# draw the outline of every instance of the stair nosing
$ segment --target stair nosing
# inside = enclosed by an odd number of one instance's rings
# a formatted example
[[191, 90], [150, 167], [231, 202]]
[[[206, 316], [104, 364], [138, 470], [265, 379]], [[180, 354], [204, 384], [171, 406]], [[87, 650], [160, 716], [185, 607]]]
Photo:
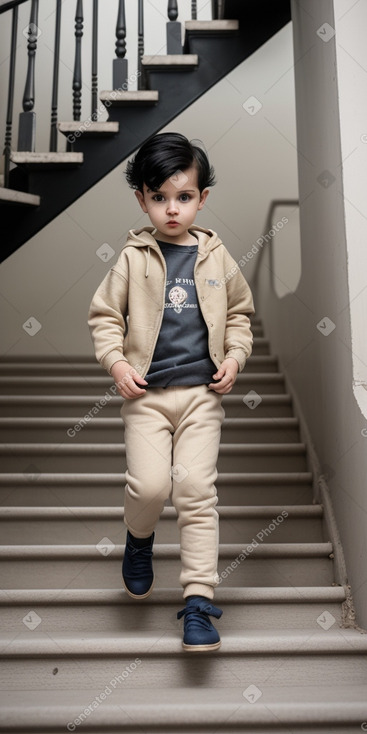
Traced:
[[[36, 653], [38, 660], [45, 657], [64, 658], [76, 656], [117, 657], [134, 655], [156, 658], [162, 655], [178, 653], [182, 656], [182, 644], [181, 635], [168, 631], [163, 633], [142, 632], [131, 634], [131, 630], [117, 635], [99, 632], [81, 638], [79, 631], [74, 634], [60, 632], [52, 637], [48, 636], [42, 637], [42, 631], [37, 628], [32, 631], [32, 636], [21, 638], [23, 633], [10, 640], [6, 637], [0, 638], [0, 654], [1, 658], [33, 658]], [[350, 628], [333, 627], [327, 631], [311, 628], [287, 631], [282, 629], [270, 630], [239, 630], [235, 633], [221, 633], [222, 646], [215, 654], [223, 657], [227, 655], [233, 656], [270, 655], [278, 654], [289, 655], [352, 655], [367, 654], [367, 635]]]
[[[2, 506], [0, 508], [0, 521], [35, 519], [42, 519], [46, 516], [48, 520], [73, 520], [77, 521], [83, 519], [118, 519], [124, 517], [124, 506], [97, 507], [75, 506], [70, 507], [60, 506]], [[224, 519], [247, 519], [274, 516], [286, 512], [288, 518], [309, 518], [322, 517], [324, 507], [320, 504], [310, 504], [308, 505], [267, 505], [263, 506], [245, 505], [216, 505], [219, 516]], [[178, 515], [174, 507], [165, 506], [160, 517], [162, 521]]]
[[[239, 417], [234, 418], [230, 417], [224, 417], [223, 425], [236, 427], [241, 426], [245, 427], [249, 426], [257, 428], [267, 428], [298, 427], [299, 423], [299, 419], [295, 417], [288, 417], [276, 416], [274, 417], [261, 417], [257, 418]], [[47, 426], [51, 423], [53, 425], [68, 426], [74, 422], [80, 421], [80, 416], [41, 416], [40, 417], [28, 416], [0, 417], [0, 428], [9, 426], [16, 427], [23, 424], [34, 427], [43, 425]], [[96, 421], [102, 425], [121, 426], [121, 417], [115, 416], [106, 417], [95, 415], [95, 421], [90, 422], [88, 427], [96, 427]]]
[[[101, 561], [108, 559], [116, 560], [123, 557], [125, 544], [113, 544], [114, 546], [106, 556], [97, 549], [97, 544], [72, 544], [68, 545], [58, 544], [51, 545], [46, 543], [42, 545], [0, 545], [0, 559], [15, 560], [42, 560], [47, 563], [52, 559], [65, 559], [69, 558], [90, 559]], [[267, 543], [252, 545], [252, 539], [239, 544], [219, 544], [219, 558], [233, 558], [242, 555], [245, 549], [251, 546], [252, 550], [250, 555], [245, 558], [298, 558], [329, 557], [333, 550], [332, 542], [288, 543]], [[155, 546], [154, 555], [156, 559], [178, 559], [180, 554], [180, 548], [178, 543], [162, 543]]]
[[[98, 443], [94, 442], [77, 443], [73, 444], [52, 442], [48, 443], [40, 442], [9, 442], [0, 444], [0, 456], [16, 456], [21, 454], [32, 455], [36, 454], [47, 455], [52, 453], [59, 456], [72, 455], [109, 455], [123, 455], [125, 451], [125, 443], [121, 442]], [[273, 456], [306, 455], [307, 448], [304, 442], [286, 442], [270, 443], [266, 442], [252, 443], [228, 443], [220, 443], [219, 455], [230, 455]]]
[[[313, 586], [306, 587], [296, 586], [286, 587], [221, 587], [216, 589], [215, 598], [218, 603], [240, 604], [245, 603], [295, 603], [344, 602], [346, 595], [344, 587], [336, 585], [334, 586]], [[71, 588], [53, 589], [0, 589], [0, 606], [19, 605], [32, 603], [54, 605], [74, 604], [85, 605], [93, 605], [97, 603], [100, 605], [121, 604], [136, 605], [136, 600], [132, 599], [123, 588], [107, 589], [77, 589]], [[182, 601], [182, 590], [178, 588], [161, 588], [153, 590], [151, 596], [142, 603], [148, 606], [152, 603], [167, 605], [172, 605]]]
[[[84, 375], [80, 376], [70, 375], [61, 375], [57, 376], [53, 375], [39, 376], [31, 375], [27, 378], [27, 382], [31, 385], [43, 384], [46, 388], [48, 384], [52, 385], [57, 384], [64, 385], [80, 383], [84, 384], [94, 382], [97, 384], [109, 383], [114, 384], [114, 379], [107, 374], [97, 375]], [[271, 382], [282, 382], [284, 379], [284, 373], [278, 372], [248, 372], [237, 375], [236, 384], [246, 382], [256, 381]], [[4, 375], [0, 375], [0, 385], [7, 385], [16, 384], [20, 381], [18, 376]]]
[[[100, 732], [123, 731], [126, 727], [126, 716], [145, 731], [151, 731], [153, 720], [161, 732], [168, 731], [167, 726], [171, 725], [177, 731], [177, 721], [185, 721], [186, 726], [195, 727], [195, 732], [208, 732], [208, 725], [213, 725], [218, 732], [221, 725], [224, 732], [228, 727], [228, 722], [238, 730], [244, 733], [251, 730], [247, 726], [265, 727], [274, 731], [274, 721], [282, 722], [283, 727], [300, 725], [303, 729], [314, 723], [318, 728], [326, 723], [333, 725], [332, 731], [336, 734], [341, 724], [360, 726], [361, 722], [367, 718], [365, 701], [367, 691], [365, 685], [338, 685], [322, 687], [328, 694], [328, 700], [321, 702], [317, 700], [320, 690], [314, 686], [287, 686], [287, 701], [281, 700], [285, 689], [261, 685], [261, 692], [265, 696], [254, 705], [243, 698], [243, 687], [225, 689], [225, 700], [221, 701], [218, 696], [218, 688], [183, 689], [185, 700], [181, 699], [181, 690], [176, 688], [165, 689], [164, 703], [161, 690], [153, 688], [129, 689], [128, 702], [121, 706], [121, 693], [118, 689], [111, 692], [101, 709], [93, 710], [95, 724]], [[55, 702], [55, 691], [52, 692], [53, 702], [48, 707], [52, 716], [51, 728], [65, 726], [65, 722], [78, 720], [83, 708], [91, 705], [91, 699], [101, 693], [97, 687], [89, 693], [80, 704], [81, 691], [63, 689]], [[46, 731], [43, 705], [45, 692], [32, 691], [34, 704], [19, 706], [19, 693], [15, 692], [15, 701], [2, 707], [4, 722], [16, 722], [17, 728], [31, 726], [33, 731], [37, 727], [39, 732]], [[153, 694], [155, 701], [148, 700]], [[208, 699], [208, 693], [215, 699]], [[134, 700], [134, 692], [139, 697]], [[37, 694], [43, 697], [39, 701]], [[199, 693], [200, 699], [195, 699]], [[187, 705], [188, 699], [192, 705]]]
[[[366, 719], [366, 686], [352, 685], [326, 688], [333, 693], [325, 703], [315, 700], [320, 691], [314, 692], [314, 687], [300, 685], [289, 689], [289, 701], [279, 700], [279, 689], [270, 699], [268, 687], [261, 686], [265, 694], [264, 703], [257, 701], [254, 707], [243, 698], [243, 687], [237, 691], [232, 686], [231, 691], [236, 697], [235, 701], [229, 700], [228, 689], [225, 689], [225, 701], [219, 701], [217, 688], [200, 688], [202, 700], [197, 701], [193, 697], [197, 690], [184, 688], [187, 699], [176, 701], [177, 688], [165, 689], [164, 706], [159, 689], [155, 689], [155, 702], [147, 701], [146, 689], [139, 687], [136, 691], [139, 697], [138, 701], [131, 700], [133, 689], [129, 689], [129, 702], [121, 706], [120, 692], [116, 690], [105, 701], [101, 711], [94, 710], [94, 726], [98, 726], [98, 732], [123, 731], [126, 727], [126, 716], [144, 731], [152, 731], [152, 721], [156, 722], [153, 730], [164, 732], [170, 724], [177, 731], [177, 721], [185, 721], [186, 726], [195, 727], [195, 733], [208, 732], [208, 725], [215, 726], [215, 731], [219, 731], [218, 727], [232, 731], [234, 726], [244, 734], [250, 730], [248, 726], [264, 727], [275, 732], [274, 721], [281, 721], [283, 726], [302, 726], [315, 724], [319, 730], [326, 723], [332, 725], [332, 731], [336, 734], [341, 724], [360, 726], [361, 722]], [[35, 704], [19, 706], [19, 701], [2, 707], [4, 722], [16, 722], [17, 727], [26, 727], [25, 731], [35, 730], [48, 732], [50, 728], [45, 723], [45, 714], [42, 705], [45, 695], [43, 690], [41, 702], [37, 698], [38, 691], [32, 691]], [[48, 707], [52, 716], [51, 728], [65, 726], [65, 722], [78, 720], [83, 708], [90, 706], [92, 697], [100, 694], [98, 689], [88, 694], [82, 704], [76, 701], [70, 702], [75, 690], [62, 689], [67, 700], [62, 703], [52, 703]], [[217, 698], [208, 702], [208, 692], [213, 693]], [[302, 700], [295, 700], [295, 691], [302, 696]], [[187, 700], [192, 701], [192, 706], [187, 706]], [[152, 695], [152, 687], [147, 692]], [[309, 695], [305, 701], [305, 691]], [[232, 726], [228, 729], [229, 720]]]
[[[109, 484], [120, 486], [125, 480], [125, 473], [109, 473], [63, 472], [49, 473], [43, 472], [35, 476], [35, 480], [30, 480], [25, 473], [8, 472], [0, 473], [0, 485], [11, 483], [29, 485], [30, 489], [35, 483], [41, 485], [52, 483], [68, 484], [73, 483], [85, 484], [89, 486], [92, 484]], [[216, 481], [216, 485], [225, 484], [229, 482], [240, 484], [244, 483], [269, 484], [292, 484], [298, 482], [302, 484], [311, 484], [313, 476], [311, 472], [306, 471], [304, 472], [219, 472]]]

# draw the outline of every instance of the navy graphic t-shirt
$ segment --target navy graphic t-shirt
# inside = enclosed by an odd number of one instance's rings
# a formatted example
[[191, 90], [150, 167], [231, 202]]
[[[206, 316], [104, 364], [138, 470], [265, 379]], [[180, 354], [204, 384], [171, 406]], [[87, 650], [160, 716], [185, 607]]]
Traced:
[[189, 385], [208, 384], [214, 382], [212, 375], [218, 370], [210, 357], [208, 346], [208, 331], [198, 303], [194, 277], [194, 267], [197, 257], [198, 245], [186, 246], [172, 244], [157, 240], [166, 262], [167, 272], [165, 308], [160, 331], [149, 370], [145, 378], [149, 386], [164, 387], [175, 385]]

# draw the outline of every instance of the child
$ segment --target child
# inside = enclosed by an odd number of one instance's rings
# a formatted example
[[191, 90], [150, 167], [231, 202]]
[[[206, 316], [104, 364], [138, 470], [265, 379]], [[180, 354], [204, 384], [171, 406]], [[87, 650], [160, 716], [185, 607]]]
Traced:
[[127, 470], [126, 475], [124, 518], [127, 530], [122, 572], [125, 589], [134, 599], [143, 599], [151, 593], [154, 579], [152, 562], [154, 530], [166, 501], [170, 497], [177, 512], [182, 566], [180, 580], [186, 605], [176, 616], [184, 619], [183, 649], [193, 651], [215, 650], [221, 646], [220, 637], [208, 616], [220, 617], [223, 612], [211, 603], [218, 581], [218, 514], [215, 508], [218, 500], [214, 483], [217, 477], [216, 466], [224, 411], [221, 404], [224, 395], [229, 393], [252, 350], [252, 335], [249, 316], [254, 313], [252, 293], [238, 266], [214, 231], [193, 225], [198, 210], [203, 208], [211, 186], [215, 183], [214, 172], [203, 149], [179, 133], [161, 133], [150, 137], [127, 166], [126, 178], [152, 225], [131, 231], [117, 260], [95, 292], [89, 310], [88, 321], [97, 359], [113, 378], [124, 401], [120, 411], [124, 422]]

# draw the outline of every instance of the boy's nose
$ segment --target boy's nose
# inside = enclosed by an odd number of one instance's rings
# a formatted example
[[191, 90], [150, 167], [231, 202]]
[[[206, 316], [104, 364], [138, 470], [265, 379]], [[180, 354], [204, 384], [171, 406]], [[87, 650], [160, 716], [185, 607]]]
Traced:
[[167, 209], [167, 213], [174, 213], [178, 212], [178, 206], [176, 201], [175, 200], [171, 200], [173, 201], [168, 202]]

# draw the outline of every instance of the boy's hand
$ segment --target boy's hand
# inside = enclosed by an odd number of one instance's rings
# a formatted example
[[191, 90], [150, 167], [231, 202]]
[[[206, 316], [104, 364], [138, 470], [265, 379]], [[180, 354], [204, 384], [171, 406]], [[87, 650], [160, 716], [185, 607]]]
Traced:
[[128, 362], [120, 359], [119, 361], [115, 362], [111, 368], [111, 374], [118, 388], [118, 390], [121, 396], [127, 399], [137, 398], [144, 394], [146, 390], [138, 387], [138, 385], [146, 385], [148, 384]]
[[235, 382], [239, 367], [237, 360], [234, 358], [227, 358], [222, 363], [217, 372], [213, 375], [213, 379], [220, 380], [220, 382], [214, 383], [210, 383], [208, 387], [218, 393], [225, 394], [230, 392]]

